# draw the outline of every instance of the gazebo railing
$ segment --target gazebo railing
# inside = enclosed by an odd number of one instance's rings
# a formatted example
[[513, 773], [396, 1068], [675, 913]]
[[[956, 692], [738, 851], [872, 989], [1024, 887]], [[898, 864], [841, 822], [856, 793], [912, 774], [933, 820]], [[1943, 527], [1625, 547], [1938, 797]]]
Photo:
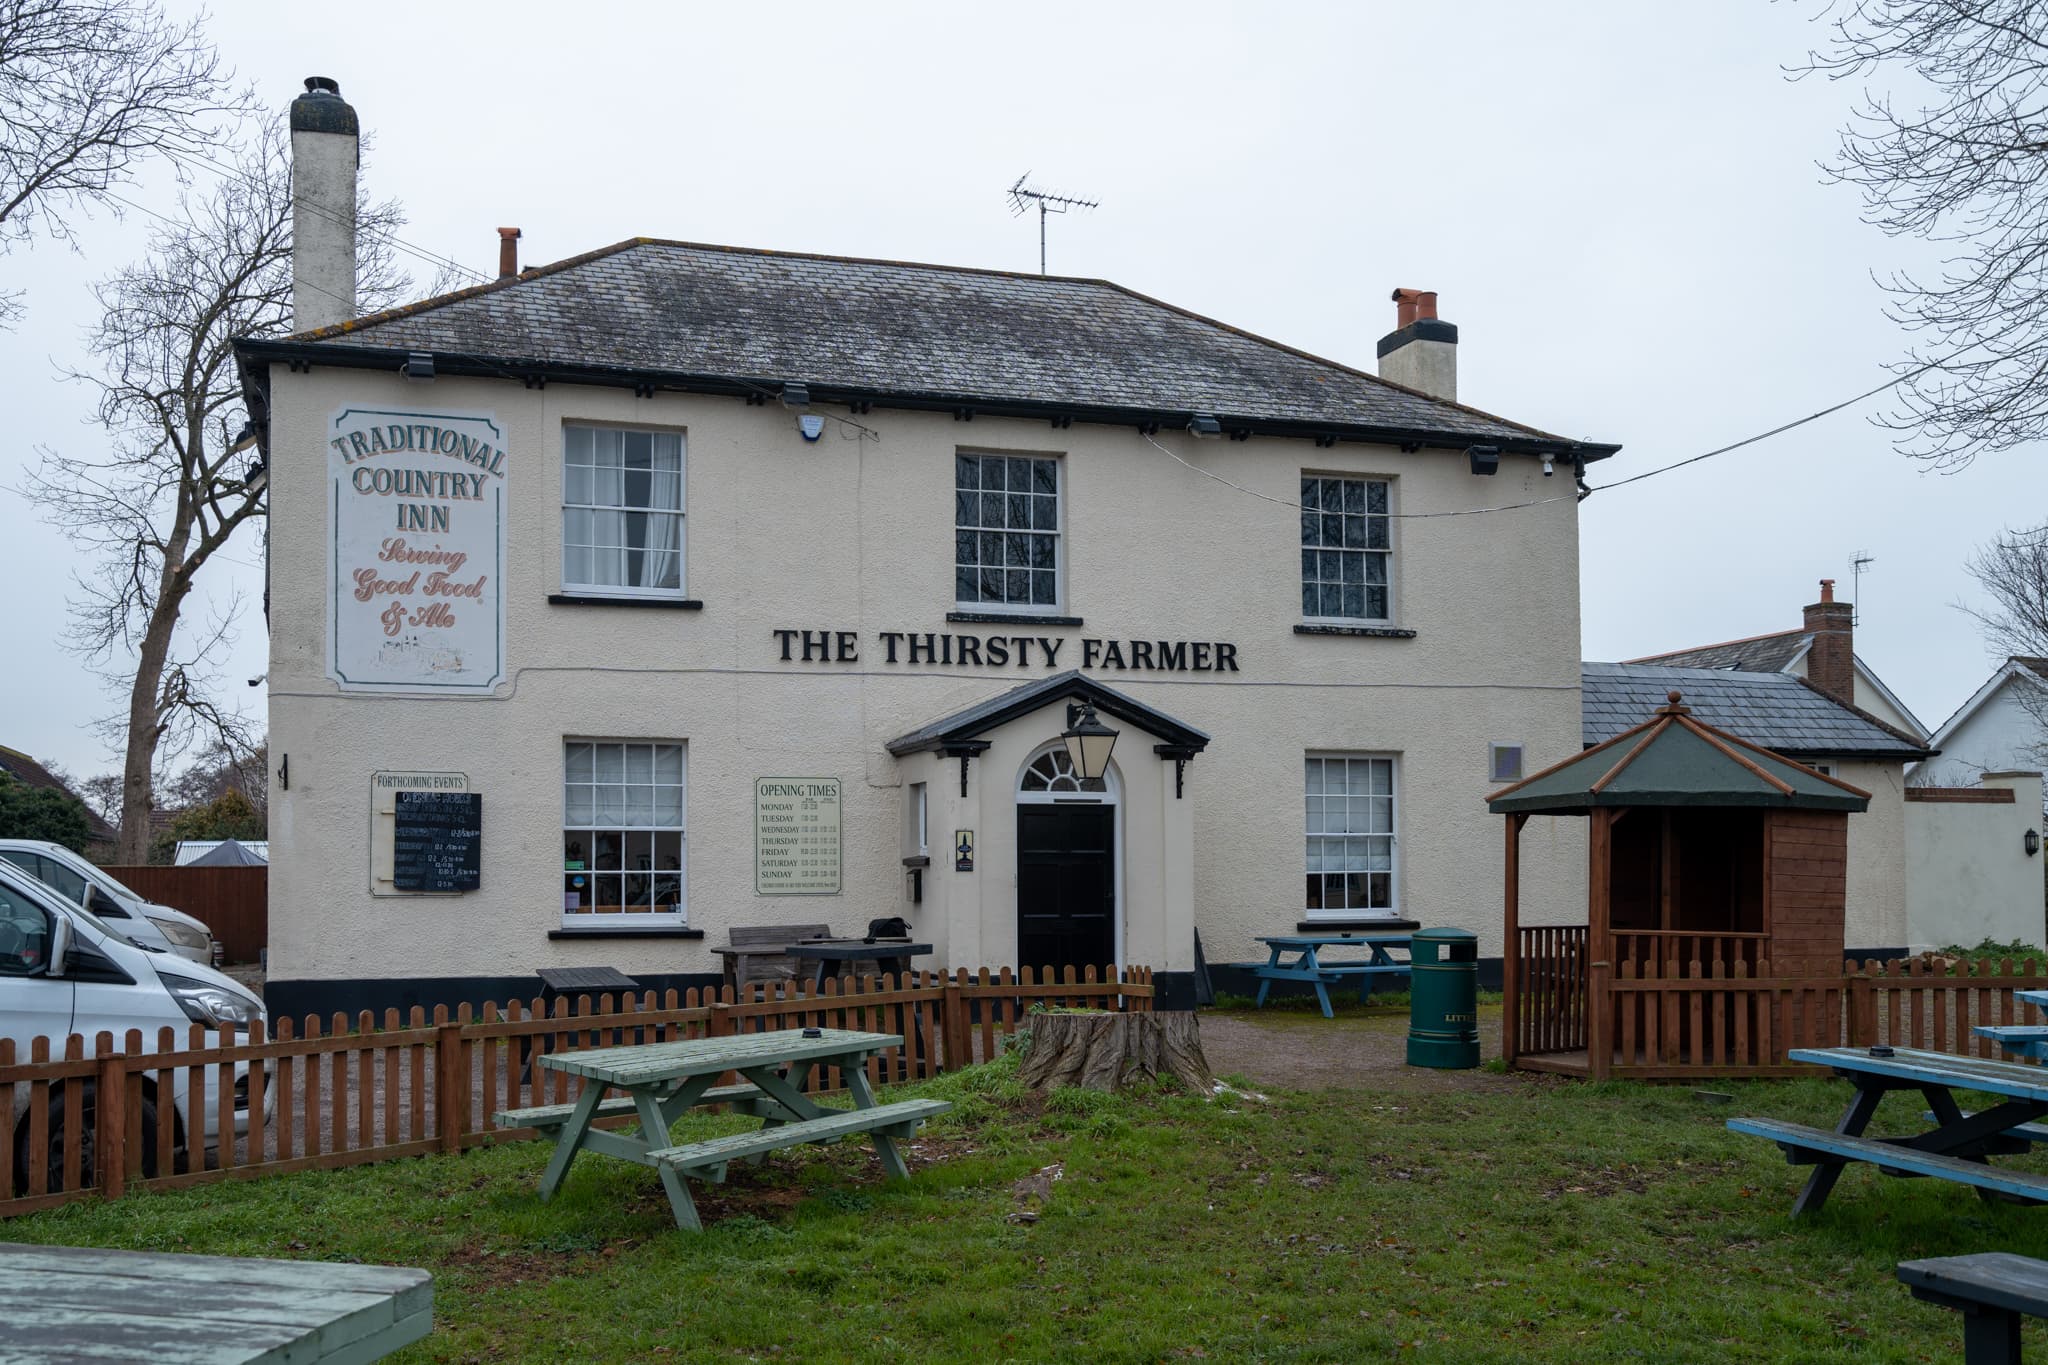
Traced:
[[1615, 930], [1612, 936], [1616, 976], [1631, 974], [1640, 978], [1675, 979], [1729, 977], [1740, 967], [1753, 977], [1766, 957], [1768, 934], [1756, 933], [1635, 930]]
[[1579, 1051], [1587, 1047], [1588, 926], [1524, 926], [1517, 930], [1519, 954], [1517, 999], [1512, 1003], [1517, 1056]]

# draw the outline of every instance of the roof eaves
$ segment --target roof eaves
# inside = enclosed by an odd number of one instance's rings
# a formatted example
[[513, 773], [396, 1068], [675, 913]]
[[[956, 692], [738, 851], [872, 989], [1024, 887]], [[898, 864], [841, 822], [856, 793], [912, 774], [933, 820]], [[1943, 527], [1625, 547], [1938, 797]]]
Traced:
[[1792, 675], [1806, 689], [1824, 698], [1907, 745], [1913, 752], [1898, 757], [1915, 760], [1933, 756], [1938, 750], [1928, 748], [1926, 742], [1849, 703], [1844, 702], [1806, 678]]

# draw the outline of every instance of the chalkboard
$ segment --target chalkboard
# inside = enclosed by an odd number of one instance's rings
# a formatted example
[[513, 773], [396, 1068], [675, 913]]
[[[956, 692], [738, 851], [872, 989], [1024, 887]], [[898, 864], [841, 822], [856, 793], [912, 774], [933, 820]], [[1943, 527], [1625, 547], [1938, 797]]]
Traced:
[[393, 884], [397, 890], [419, 892], [459, 892], [479, 889], [480, 877], [481, 796], [477, 793], [403, 790], [395, 793]]

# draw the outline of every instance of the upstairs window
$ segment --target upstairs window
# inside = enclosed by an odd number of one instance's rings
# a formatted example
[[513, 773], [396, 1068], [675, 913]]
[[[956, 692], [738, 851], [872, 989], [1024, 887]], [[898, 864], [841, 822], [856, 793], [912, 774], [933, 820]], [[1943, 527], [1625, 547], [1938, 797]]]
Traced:
[[1051, 458], [966, 454], [956, 454], [956, 600], [962, 606], [1014, 611], [1053, 610], [1060, 602], [1059, 565], [1059, 461]]
[[681, 596], [683, 592], [684, 506], [684, 450], [682, 434], [570, 425], [564, 429], [563, 502], [563, 586], [566, 591], [632, 596]]
[[1301, 480], [1302, 615], [1311, 620], [1385, 622], [1390, 619], [1391, 552], [1388, 481], [1304, 475]]

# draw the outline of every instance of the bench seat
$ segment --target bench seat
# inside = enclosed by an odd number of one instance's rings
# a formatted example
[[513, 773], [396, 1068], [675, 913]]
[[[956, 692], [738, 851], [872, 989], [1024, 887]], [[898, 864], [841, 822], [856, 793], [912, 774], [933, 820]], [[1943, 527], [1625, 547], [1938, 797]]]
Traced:
[[1309, 980], [1319, 978], [1333, 982], [1348, 977], [1406, 974], [1410, 972], [1410, 964], [1374, 964], [1352, 963], [1321, 964], [1314, 968], [1295, 965], [1275, 965], [1261, 963], [1250, 966], [1251, 973], [1258, 977], [1277, 980]]
[[1913, 1148], [1878, 1139], [1846, 1135], [1798, 1124], [1769, 1119], [1737, 1118], [1726, 1121], [1729, 1130], [1775, 1140], [1795, 1164], [1817, 1164], [1831, 1157], [1874, 1164], [1887, 1173], [1940, 1178], [2020, 1199], [2048, 1201], [2048, 1175], [2037, 1175]]
[[1900, 1262], [1895, 1273], [1917, 1299], [1962, 1312], [1964, 1324], [1965, 1365], [2001, 1365], [2021, 1358], [2020, 1316], [2048, 1317], [2048, 1262], [2011, 1253], [1991, 1252]]
[[1977, 1025], [1973, 1027], [1973, 1034], [1998, 1042], [2003, 1049], [2023, 1057], [2038, 1059], [2048, 1057], [2048, 1026], [2034, 1025]]
[[817, 1118], [766, 1127], [755, 1131], [704, 1140], [649, 1152], [645, 1159], [649, 1164], [666, 1167], [681, 1174], [714, 1180], [722, 1179], [726, 1163], [809, 1142], [825, 1141], [861, 1132], [880, 1131], [889, 1136], [912, 1136], [919, 1121], [950, 1111], [950, 1102], [934, 1100], [907, 1100], [861, 1109], [835, 1111]]
[[[500, 1128], [525, 1128], [546, 1129], [565, 1125], [570, 1119], [576, 1106], [572, 1103], [499, 1111], [493, 1119]], [[697, 1101], [699, 1105], [722, 1103], [742, 1104], [762, 1098], [762, 1091], [750, 1084], [738, 1084], [710, 1089]], [[605, 1099], [599, 1104], [594, 1117], [600, 1119], [634, 1116], [637, 1112], [636, 1102], [630, 1097]]]

